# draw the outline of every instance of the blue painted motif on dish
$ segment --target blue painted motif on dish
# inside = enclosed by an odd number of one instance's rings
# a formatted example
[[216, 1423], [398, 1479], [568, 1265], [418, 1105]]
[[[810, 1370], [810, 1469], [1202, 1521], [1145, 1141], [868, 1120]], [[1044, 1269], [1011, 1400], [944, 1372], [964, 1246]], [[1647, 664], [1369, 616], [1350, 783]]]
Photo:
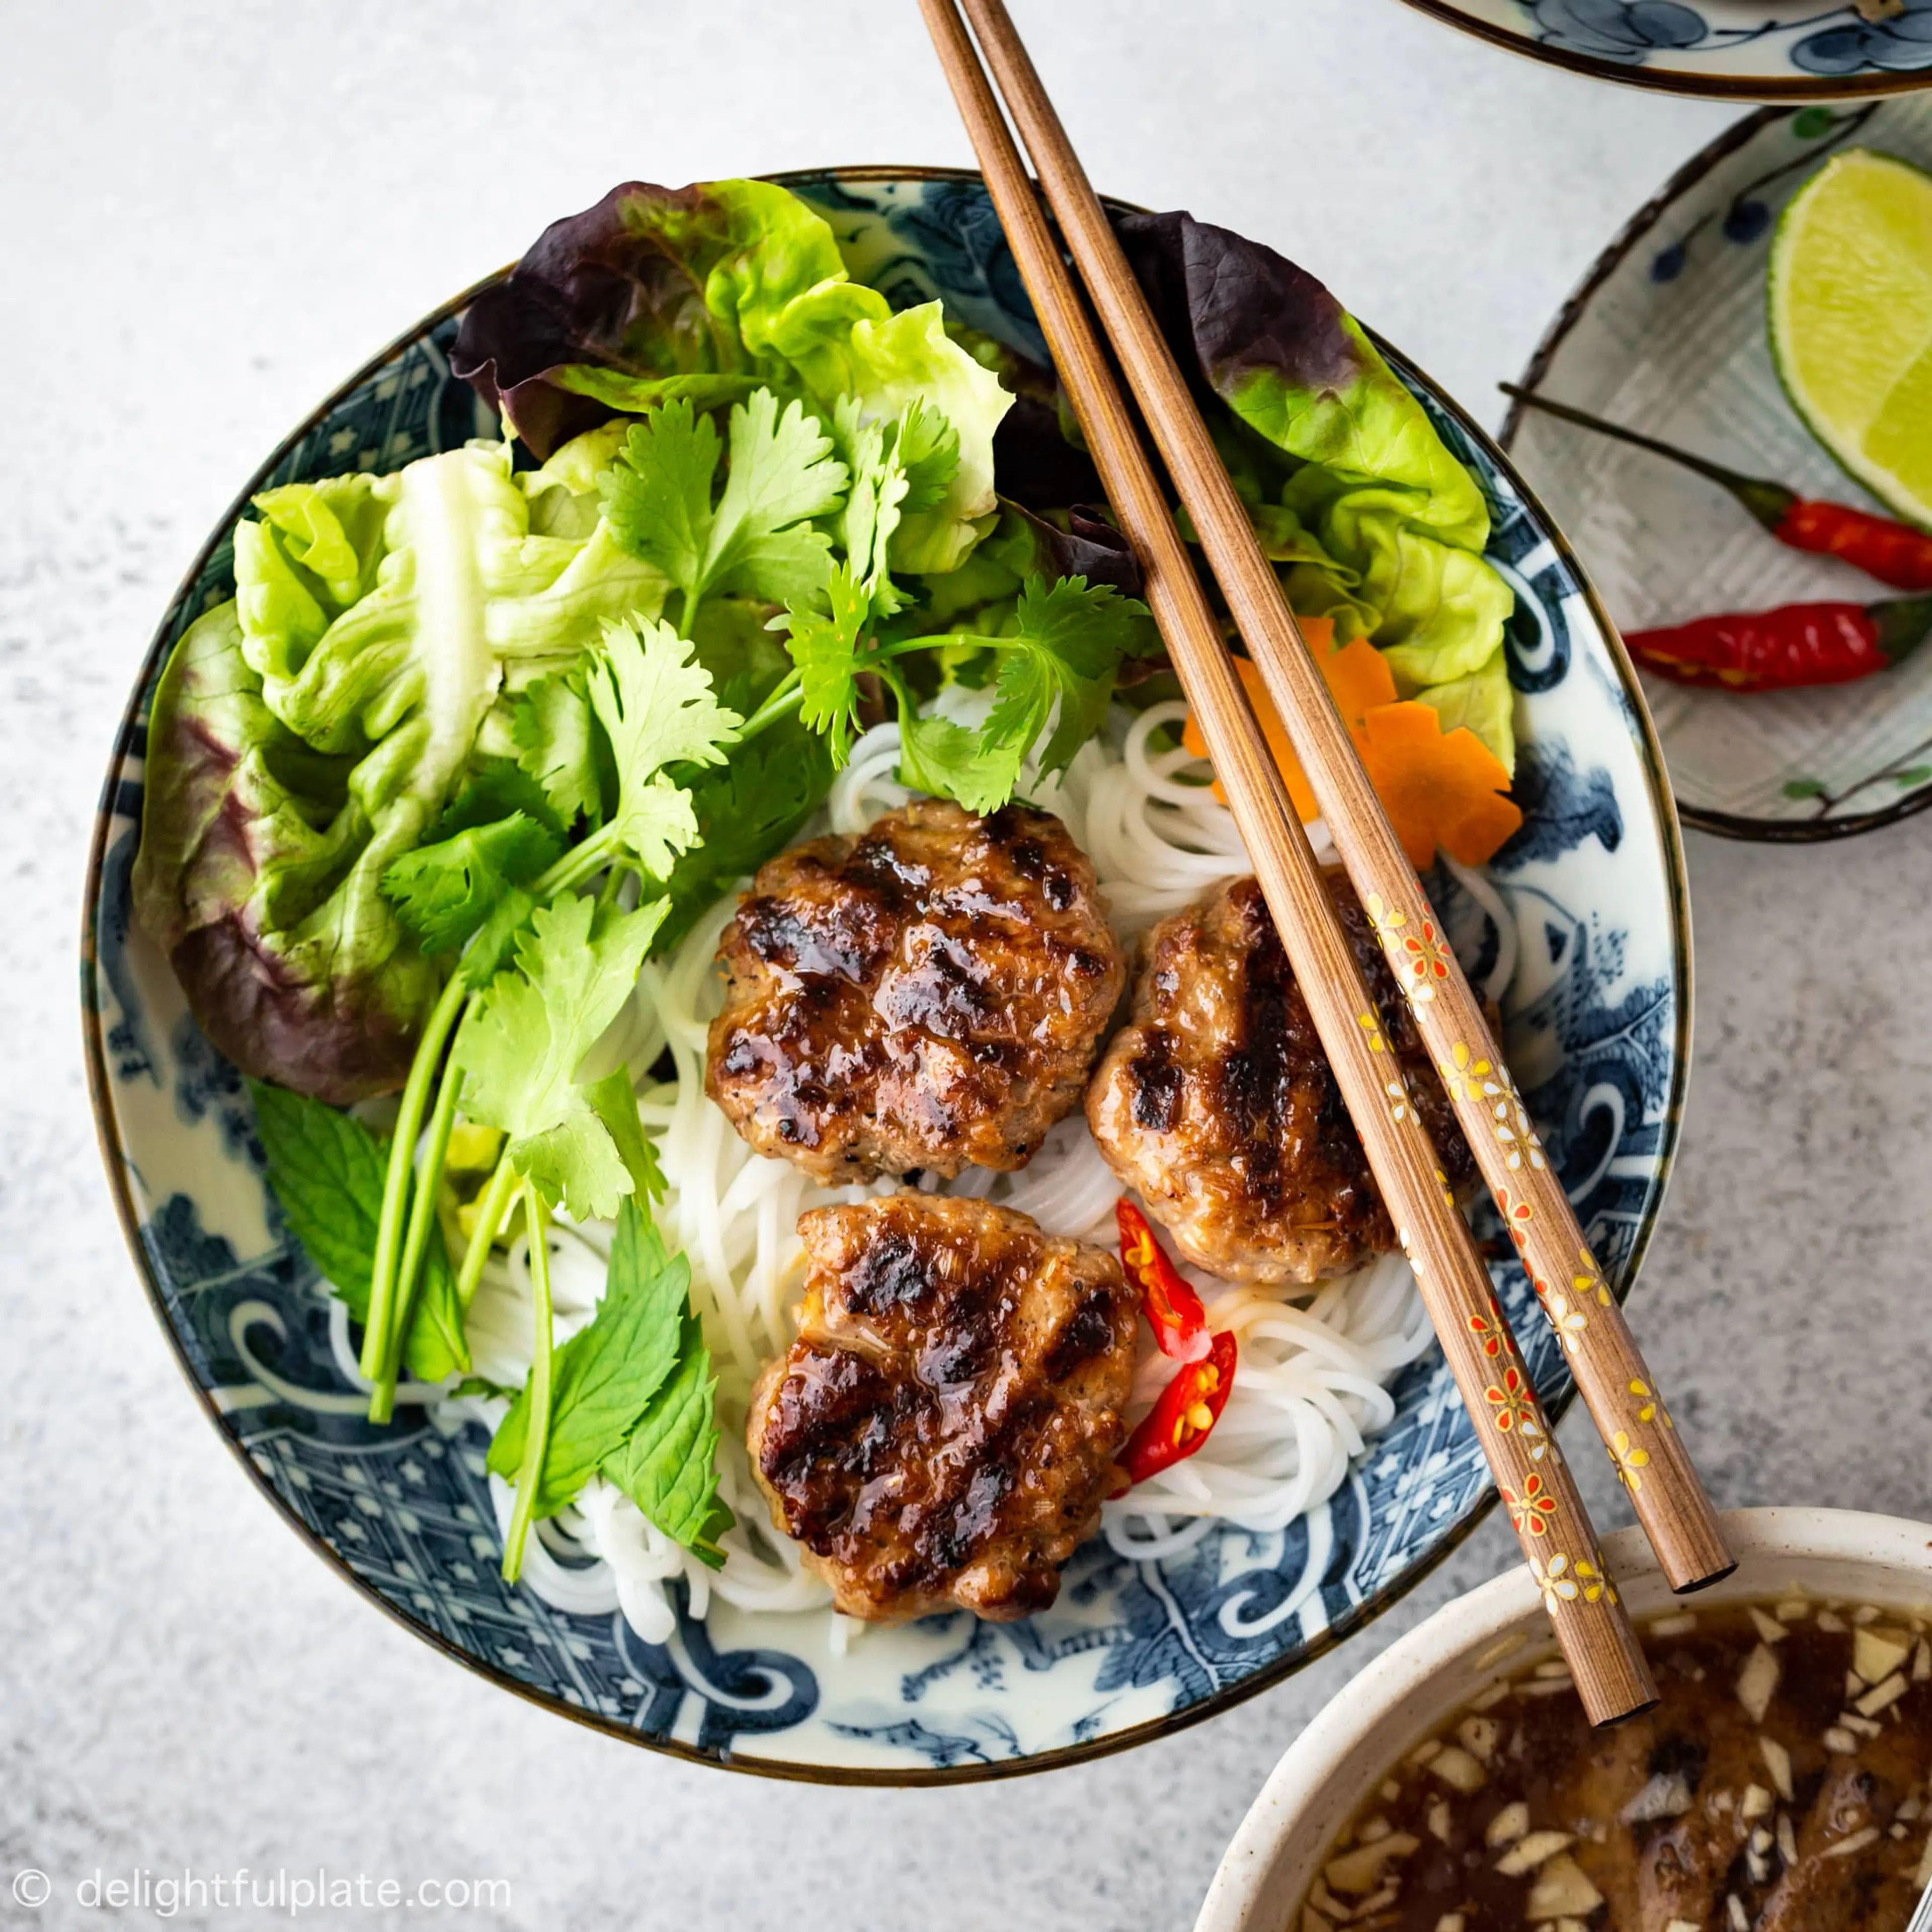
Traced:
[[[109, 1092], [108, 1140], [124, 1160], [157, 1305], [220, 1424], [290, 1515], [418, 1630], [523, 1689], [646, 1742], [721, 1761], [891, 1778], [969, 1776], [1108, 1742], [1216, 1704], [1288, 1666], [1383, 1606], [1468, 1522], [1489, 1490], [1480, 1451], [1438, 1354], [1411, 1365], [1394, 1388], [1398, 1414], [1324, 1508], [1272, 1535], [1226, 1529], [1172, 1560], [1132, 1565], [1096, 1540], [1076, 1554], [1054, 1610], [1017, 1626], [982, 1626], [963, 1614], [866, 1637], [845, 1657], [830, 1652], [823, 1616], [682, 1616], [669, 1642], [646, 1644], [618, 1616], [569, 1616], [501, 1582], [479, 1432], [446, 1438], [419, 1408], [376, 1429], [334, 1366], [329, 1299], [308, 1260], [286, 1243], [265, 1191], [244, 1090], [184, 1014], [171, 979], [128, 928], [128, 869], [138, 814], [141, 733], [134, 729], [110, 784], [88, 994]], [[1490, 870], [1518, 914], [1525, 945], [1505, 1005], [1507, 1046], [1527, 1100], [1610, 1278], [1624, 1288], [1658, 1205], [1682, 1096], [1684, 975], [1674, 847], [1660, 816], [1644, 735], [1570, 561], [1478, 438], [1397, 361], [1446, 437], [1485, 482], [1496, 518], [1491, 554], [1522, 600], [1509, 644], [1526, 745], [1521, 785], [1529, 822]], [[960, 317], [1038, 353], [1038, 337], [982, 189], [973, 180], [819, 176], [792, 183], [826, 207], [860, 272], [906, 302], [941, 293]], [[487, 428], [447, 368], [448, 322], [412, 341], [280, 454], [272, 481], [394, 465]], [[1520, 1270], [1498, 1262], [1494, 1272], [1539, 1390], [1553, 1402], [1569, 1389], [1558, 1349]], [[1447, 928], [1468, 959], [1494, 962], [1495, 935], [1474, 898], [1440, 873], [1430, 882]], [[224, 543], [169, 616], [168, 640], [231, 588]], [[1493, 1220], [1478, 1228], [1494, 1252], [1508, 1252]]]
[[1540, 44], [1580, 57], [1642, 67], [1660, 53], [1718, 63], [1750, 46], [1782, 57], [1794, 75], [1832, 76], [1916, 72], [1932, 67], [1932, 0], [1906, 0], [1903, 11], [1880, 21], [1867, 21], [1850, 3], [1824, 8], [1798, 21], [1763, 19], [1750, 24], [1726, 24], [1726, 16], [1676, 0], [1520, 0]]

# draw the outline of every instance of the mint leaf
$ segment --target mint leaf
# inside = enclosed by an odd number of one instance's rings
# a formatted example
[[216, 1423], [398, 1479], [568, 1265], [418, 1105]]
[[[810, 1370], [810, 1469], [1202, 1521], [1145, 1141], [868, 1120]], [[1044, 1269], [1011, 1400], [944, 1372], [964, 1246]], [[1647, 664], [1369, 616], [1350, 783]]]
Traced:
[[[620, 1211], [604, 1294], [589, 1324], [556, 1352], [553, 1366], [552, 1419], [533, 1512], [538, 1516], [552, 1515], [572, 1501], [602, 1463], [620, 1449], [677, 1364], [687, 1306], [690, 1268], [682, 1255], [671, 1258], [634, 1199], [626, 1199]], [[529, 1396], [520, 1392], [490, 1445], [487, 1466], [507, 1478], [515, 1476], [523, 1459], [527, 1434]]]
[[696, 844], [699, 832], [688, 794], [674, 783], [663, 768], [671, 764], [720, 765], [742, 720], [716, 701], [710, 674], [694, 660], [693, 645], [662, 622], [644, 626], [634, 622], [606, 626], [601, 660], [587, 675], [590, 703], [612, 744], [620, 796], [609, 831], [652, 877], [662, 880], [669, 874], [677, 855]]
[[668, 906], [658, 899], [627, 915], [596, 908], [588, 897], [568, 894], [550, 907], [537, 908], [515, 941], [516, 970], [498, 973], [467, 1014], [452, 1048], [452, 1064], [466, 1074], [463, 1108], [471, 1120], [500, 1128], [510, 1138], [506, 1154], [514, 1168], [578, 1219], [612, 1216], [633, 1185], [619, 1147], [576, 1079], [578, 1067], [632, 992], [640, 965]]
[[593, 738], [591, 707], [580, 673], [538, 679], [516, 700], [510, 724], [519, 769], [538, 787], [550, 810], [566, 827], [581, 815], [594, 826], [602, 816], [602, 797]]
[[721, 1436], [714, 1421], [716, 1382], [698, 1318], [685, 1316], [676, 1369], [623, 1444], [603, 1461], [603, 1473], [629, 1496], [650, 1521], [713, 1568], [722, 1567], [724, 1558], [716, 1540], [734, 1522], [731, 1513], [717, 1496], [716, 1453]]
[[510, 889], [530, 884], [562, 853], [562, 841], [520, 811], [494, 824], [461, 831], [440, 843], [420, 847], [393, 862], [382, 875], [381, 886], [402, 922], [430, 956], [455, 950], [481, 927]]
[[[256, 1132], [267, 1158], [268, 1180], [287, 1226], [332, 1291], [358, 1322], [367, 1318], [388, 1150], [360, 1121], [323, 1103], [266, 1082], [250, 1081]], [[431, 1228], [422, 1285], [404, 1351], [410, 1372], [421, 1380], [436, 1382], [470, 1365], [461, 1309], [440, 1228]]]

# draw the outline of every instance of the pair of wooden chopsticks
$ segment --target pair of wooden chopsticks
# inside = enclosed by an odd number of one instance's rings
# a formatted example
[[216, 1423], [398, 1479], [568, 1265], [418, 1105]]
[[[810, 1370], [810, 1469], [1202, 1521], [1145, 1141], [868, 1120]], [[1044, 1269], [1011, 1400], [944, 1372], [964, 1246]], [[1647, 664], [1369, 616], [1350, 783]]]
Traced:
[[1048, 202], [1232, 614], [1288, 730], [1348, 874], [1384, 946], [1525, 1267], [1558, 1330], [1586, 1400], [1673, 1588], [1694, 1589], [1734, 1566], [1707, 1497], [1558, 1180], [1545, 1159], [1463, 975], [1368, 779], [1210, 436], [1001, 0], [920, 0], [997, 209], [1090, 452], [1124, 533], [1142, 561], [1148, 594], [1296, 976], [1592, 1722], [1606, 1723], [1648, 1707], [1656, 1693], [1568, 1466], [1552, 1437], [1488, 1276], [1393, 1058], [1384, 1048], [1373, 1004], [1110, 364], [1054, 240], [980, 52], [1032, 158]]

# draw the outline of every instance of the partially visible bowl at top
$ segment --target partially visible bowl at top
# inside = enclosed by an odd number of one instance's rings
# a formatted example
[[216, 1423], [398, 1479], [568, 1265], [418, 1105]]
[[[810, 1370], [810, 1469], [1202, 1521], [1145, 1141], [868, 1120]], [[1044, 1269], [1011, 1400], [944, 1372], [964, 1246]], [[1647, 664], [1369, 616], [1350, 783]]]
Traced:
[[1408, 0], [1418, 9], [1496, 45], [1583, 74], [1657, 91], [1722, 99], [1788, 101], [1855, 99], [1932, 87], [1932, 0], [1905, 0], [1893, 10], [1866, 1], [1744, 0]]
[[[1412, 1364], [1390, 1388], [1396, 1414], [1322, 1509], [1269, 1534], [1224, 1528], [1178, 1556], [1135, 1564], [1096, 1538], [1076, 1554], [1053, 1609], [1017, 1624], [979, 1624], [962, 1613], [838, 1640], [830, 1616], [713, 1609], [652, 1644], [607, 1606], [571, 1612], [501, 1581], [480, 1426], [450, 1436], [417, 1408], [372, 1426], [329, 1342], [340, 1310], [268, 1208], [247, 1091], [194, 1024], [166, 963], [130, 921], [129, 878], [139, 837], [147, 709], [166, 652], [202, 609], [232, 593], [231, 530], [250, 493], [268, 484], [396, 466], [493, 428], [448, 366], [460, 296], [355, 375], [270, 457], [210, 536], [148, 651], [114, 750], [94, 838], [83, 976], [86, 1030], [99, 1130], [120, 1212], [155, 1309], [210, 1419], [278, 1510], [364, 1594], [456, 1660], [552, 1708], [658, 1750], [745, 1770], [842, 1782], [928, 1783], [993, 1777], [1124, 1748], [1219, 1710], [1277, 1680], [1378, 1615], [1465, 1535], [1494, 1499], [1474, 1436], [1438, 1352]], [[1394, 364], [1485, 490], [1493, 514], [1489, 557], [1517, 593], [1507, 641], [1522, 748], [1516, 791], [1527, 824], [1472, 889], [1441, 873], [1431, 883], [1450, 936], [1502, 985], [1505, 1046], [1528, 1107], [1616, 1292], [1627, 1294], [1651, 1234], [1676, 1144], [1686, 1076], [1690, 995], [1688, 918], [1676, 820], [1631, 670], [1564, 542], [1481, 431], [1399, 356]], [[1043, 360], [1044, 349], [982, 182], [954, 172], [856, 169], [780, 177], [826, 214], [854, 272], [902, 305], [942, 296], [954, 316]], [[1496, 1275], [1538, 1384], [1554, 1413], [1570, 1393], [1560, 1352], [1520, 1272], [1498, 1262]], [[1521, 943], [1504, 953], [1484, 895], [1507, 904]]]
[[[1374, 1661], [1322, 1711], [1286, 1754], [1248, 1814], [1216, 1870], [1194, 1932], [1287, 1932], [1334, 1840], [1394, 1765], [1496, 1678], [1516, 1676], [1554, 1648], [1536, 1579], [1522, 1564], [1449, 1604]], [[1723, 1520], [1738, 1569], [1694, 1600], [1698, 1610], [1798, 1591], [1814, 1597], [1922, 1612], [1932, 1605], [1932, 1526], [1872, 1514], [1819, 1508], [1767, 1508], [1728, 1513]], [[1670, 1591], [1639, 1529], [1625, 1529], [1605, 1539], [1604, 1552], [1627, 1606], [1640, 1628], [1646, 1618], [1686, 1607]]]

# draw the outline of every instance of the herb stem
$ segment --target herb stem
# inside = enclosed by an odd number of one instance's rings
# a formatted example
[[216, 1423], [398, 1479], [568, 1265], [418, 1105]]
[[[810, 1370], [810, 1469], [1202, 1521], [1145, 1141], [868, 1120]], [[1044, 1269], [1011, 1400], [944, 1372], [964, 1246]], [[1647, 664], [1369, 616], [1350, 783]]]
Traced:
[[474, 1228], [457, 1279], [456, 1290], [460, 1304], [466, 1312], [479, 1288], [482, 1269], [511, 1210], [519, 1178], [506, 1153], [500, 1159], [483, 1194], [479, 1197]]
[[459, 964], [440, 995], [422, 1032], [412, 1060], [390, 1148], [371, 1269], [370, 1290], [359, 1364], [364, 1377], [380, 1384], [388, 1367], [398, 1271], [416, 1145], [444, 1049], [469, 994], [466, 977]]
[[587, 878], [616, 856], [617, 847], [614, 826], [606, 824], [562, 856], [538, 878], [529, 890], [539, 902], [548, 902], [561, 892]]
[[[369, 1419], [379, 1424], [389, 1420], [430, 1236], [436, 1221], [436, 1203], [464, 1077], [460, 1067], [450, 1072], [442, 1082], [431, 1117], [423, 1158], [416, 1174], [407, 1226], [397, 1280], [394, 1316], [390, 1328], [383, 1366], [370, 1402]], [[471, 1366], [466, 1344], [458, 1336], [458, 1366], [466, 1371]]]
[[799, 710], [802, 701], [802, 674], [794, 667], [770, 692], [750, 718], [739, 728], [735, 742], [740, 745], [754, 737], [769, 727]]
[[535, 1506], [545, 1462], [550, 1420], [553, 1359], [553, 1311], [544, 1204], [534, 1183], [526, 1180], [522, 1184], [522, 1198], [528, 1226], [530, 1266], [532, 1286], [535, 1329], [532, 1362], [526, 1388], [530, 1400], [524, 1449], [516, 1481], [515, 1500], [505, 1544], [502, 1571], [506, 1581], [515, 1582], [520, 1575], [524, 1546], [534, 1518]]

